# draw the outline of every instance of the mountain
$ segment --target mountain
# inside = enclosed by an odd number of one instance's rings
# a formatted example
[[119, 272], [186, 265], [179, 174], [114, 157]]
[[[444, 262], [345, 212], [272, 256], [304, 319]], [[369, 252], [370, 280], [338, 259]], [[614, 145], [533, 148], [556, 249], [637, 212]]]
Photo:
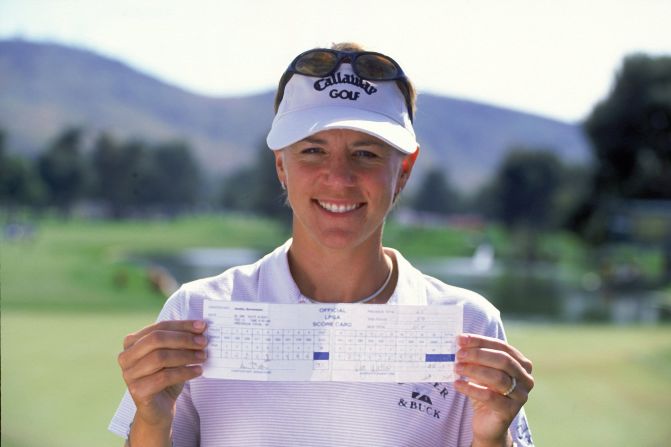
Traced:
[[419, 95], [416, 130], [423, 152], [421, 157], [427, 165], [445, 166], [457, 185], [465, 189], [482, 183], [493, 173], [508, 151], [514, 147], [540, 148], [553, 152], [563, 161], [571, 163], [586, 163], [590, 157], [590, 149], [580, 126], [530, 114], [470, 101], [431, 95]]
[[[136, 137], [150, 142], [179, 138], [190, 143], [203, 165], [212, 173], [228, 173], [252, 161], [262, 144], [272, 119], [273, 92], [241, 97], [209, 97], [192, 93], [143, 74], [123, 63], [89, 51], [50, 43], [39, 43], [13, 39], [0, 41], [0, 127], [7, 132], [10, 149], [33, 157], [67, 125], [83, 126], [91, 138], [104, 130], [120, 138]], [[418, 99], [416, 129], [422, 152], [416, 167], [420, 174], [430, 166], [444, 166], [455, 185], [467, 190], [479, 185], [490, 175], [510, 147], [516, 145], [547, 148], [569, 162], [585, 162], [589, 157], [588, 144], [578, 126], [538, 116], [474, 102], [422, 93]]]

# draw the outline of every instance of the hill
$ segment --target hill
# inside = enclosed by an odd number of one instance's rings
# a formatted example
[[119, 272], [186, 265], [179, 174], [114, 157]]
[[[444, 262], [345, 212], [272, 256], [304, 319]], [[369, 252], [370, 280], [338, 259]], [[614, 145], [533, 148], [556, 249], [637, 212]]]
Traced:
[[[51, 43], [39, 43], [16, 39], [0, 41], [0, 127], [7, 132], [10, 149], [31, 156], [43, 149], [45, 144], [67, 125], [84, 126], [92, 137], [105, 130], [121, 138], [136, 137], [151, 141], [182, 138], [191, 144], [201, 162], [212, 172], [230, 172], [251, 161], [263, 141], [272, 120], [273, 92], [241, 97], [209, 97], [195, 94], [148, 76], [123, 63], [89, 51]], [[417, 166], [418, 172], [437, 165], [445, 168], [454, 183], [466, 191], [480, 184], [490, 175], [510, 146], [519, 145], [547, 148], [569, 162], [583, 162], [589, 158], [589, 149], [579, 126], [485, 104], [422, 93], [418, 98], [417, 133], [423, 151]]]

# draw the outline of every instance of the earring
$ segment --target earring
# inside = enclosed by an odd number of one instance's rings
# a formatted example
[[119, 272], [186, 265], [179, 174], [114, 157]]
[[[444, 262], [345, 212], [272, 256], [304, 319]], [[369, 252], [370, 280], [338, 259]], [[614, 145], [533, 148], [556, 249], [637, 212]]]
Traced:
[[399, 188], [394, 194], [392, 201], [393, 204], [395, 204], [402, 190], [402, 188]]
[[286, 192], [286, 186], [284, 182], [280, 182], [282, 190], [285, 190]]

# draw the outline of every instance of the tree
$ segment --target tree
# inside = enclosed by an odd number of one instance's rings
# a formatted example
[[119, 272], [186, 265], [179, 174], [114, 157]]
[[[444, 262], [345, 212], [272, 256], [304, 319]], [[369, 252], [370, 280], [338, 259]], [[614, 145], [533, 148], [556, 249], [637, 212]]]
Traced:
[[158, 205], [171, 214], [193, 205], [196, 201], [200, 187], [200, 169], [189, 147], [184, 142], [168, 142], [159, 144], [153, 148], [150, 158], [156, 190], [156, 201]]
[[553, 203], [560, 184], [562, 165], [556, 156], [550, 151], [538, 149], [520, 148], [514, 148], [509, 153], [498, 170], [495, 181], [495, 187], [492, 191], [495, 196], [494, 202], [497, 207], [496, 214], [507, 227], [544, 228], [552, 224], [552, 217]]
[[285, 205], [285, 199], [280, 186], [275, 167], [275, 158], [273, 152], [269, 150], [264, 142], [257, 147], [257, 156], [252, 166], [244, 168], [224, 179], [221, 195], [221, 202], [226, 207], [282, 220], [286, 222], [291, 220], [291, 209]]
[[557, 157], [548, 150], [518, 147], [510, 150], [498, 169], [494, 179], [480, 191], [476, 201], [485, 206], [486, 214], [500, 220], [512, 234], [515, 241], [514, 246], [519, 255], [529, 262], [536, 260], [538, 253], [538, 245], [537, 240], [539, 232], [553, 226], [557, 222], [554, 212], [563, 173], [563, 166]]
[[458, 195], [448, 182], [445, 172], [441, 169], [436, 168], [430, 170], [424, 177], [422, 182], [412, 202], [412, 208], [418, 211], [445, 215], [450, 213], [456, 211], [459, 205], [459, 199]]
[[58, 208], [64, 215], [68, 215], [74, 202], [81, 196], [84, 191], [86, 176], [86, 169], [85, 162], [81, 153], [82, 130], [77, 128], [68, 128], [59, 135], [42, 155], [38, 158], [38, 167], [39, 173], [47, 188], [47, 193], [50, 203]]
[[[568, 226], [593, 244], [601, 244], [613, 238], [610, 227], [618, 208], [624, 208], [629, 200], [671, 200], [671, 56], [654, 57], [636, 53], [625, 58], [608, 97], [596, 105], [583, 125], [592, 143], [596, 164], [590, 194], [576, 209]], [[671, 239], [663, 241], [664, 279], [671, 282]]]
[[17, 156], [12, 156], [7, 153], [4, 132], [0, 129], [0, 205], [7, 208], [10, 212], [15, 208], [23, 206], [32, 206], [39, 205], [43, 197], [44, 189], [37, 174], [34, 169], [34, 165], [27, 160]]
[[259, 147], [255, 164], [255, 184], [251, 191], [251, 202], [255, 210], [264, 216], [286, 220], [291, 215], [290, 208], [285, 205], [285, 199], [277, 175], [274, 152], [269, 150], [264, 141]]
[[181, 142], [168, 142], [158, 144], [154, 147], [150, 147], [140, 140], [132, 140], [122, 143], [115, 141], [111, 136], [103, 134], [96, 142], [92, 155], [92, 165], [97, 178], [96, 196], [104, 200], [110, 208], [111, 215], [115, 218], [123, 218], [134, 212], [160, 212], [174, 214], [195, 203], [200, 187], [199, 167], [188, 146]]
[[593, 145], [596, 164], [593, 192], [598, 202], [606, 198], [671, 199], [671, 56], [655, 57], [637, 54], [626, 57], [616, 77], [613, 88], [608, 97], [596, 105], [584, 124], [586, 132]]
[[128, 216], [139, 203], [140, 179], [144, 176], [140, 171], [143, 158], [146, 157], [146, 149], [142, 143], [135, 141], [121, 144], [109, 135], [103, 134], [96, 140], [91, 157], [91, 163], [96, 180], [95, 191], [95, 196], [105, 201], [109, 207], [112, 217], [118, 219]]
[[254, 188], [254, 177], [255, 171], [253, 167], [243, 167], [234, 172], [223, 179], [219, 193], [219, 203], [226, 209], [241, 211], [252, 211], [251, 200], [251, 192]]

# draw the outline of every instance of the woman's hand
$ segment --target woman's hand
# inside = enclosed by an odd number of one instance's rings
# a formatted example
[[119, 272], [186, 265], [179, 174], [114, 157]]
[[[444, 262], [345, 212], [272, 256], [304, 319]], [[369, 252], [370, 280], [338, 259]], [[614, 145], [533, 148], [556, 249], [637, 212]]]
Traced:
[[124, 380], [137, 408], [135, 423], [141, 418], [143, 424], [165, 430], [170, 428], [174, 414], [175, 403], [183, 388], [184, 382], [202, 375], [201, 363], [205, 362], [207, 339], [203, 334], [207, 325], [202, 321], [184, 320], [186, 321], [163, 321], [146, 327], [125, 337], [124, 342], [124, 351], [119, 354], [118, 362], [121, 367]]
[[458, 374], [467, 378], [455, 381], [455, 390], [470, 398], [474, 409], [473, 424], [473, 446], [507, 446], [513, 444], [508, 430], [511, 423], [526, 401], [534, 383], [532, 375], [532, 363], [522, 353], [512, 346], [498, 339], [471, 334], [461, 334], [457, 340], [459, 348], [455, 370]]

